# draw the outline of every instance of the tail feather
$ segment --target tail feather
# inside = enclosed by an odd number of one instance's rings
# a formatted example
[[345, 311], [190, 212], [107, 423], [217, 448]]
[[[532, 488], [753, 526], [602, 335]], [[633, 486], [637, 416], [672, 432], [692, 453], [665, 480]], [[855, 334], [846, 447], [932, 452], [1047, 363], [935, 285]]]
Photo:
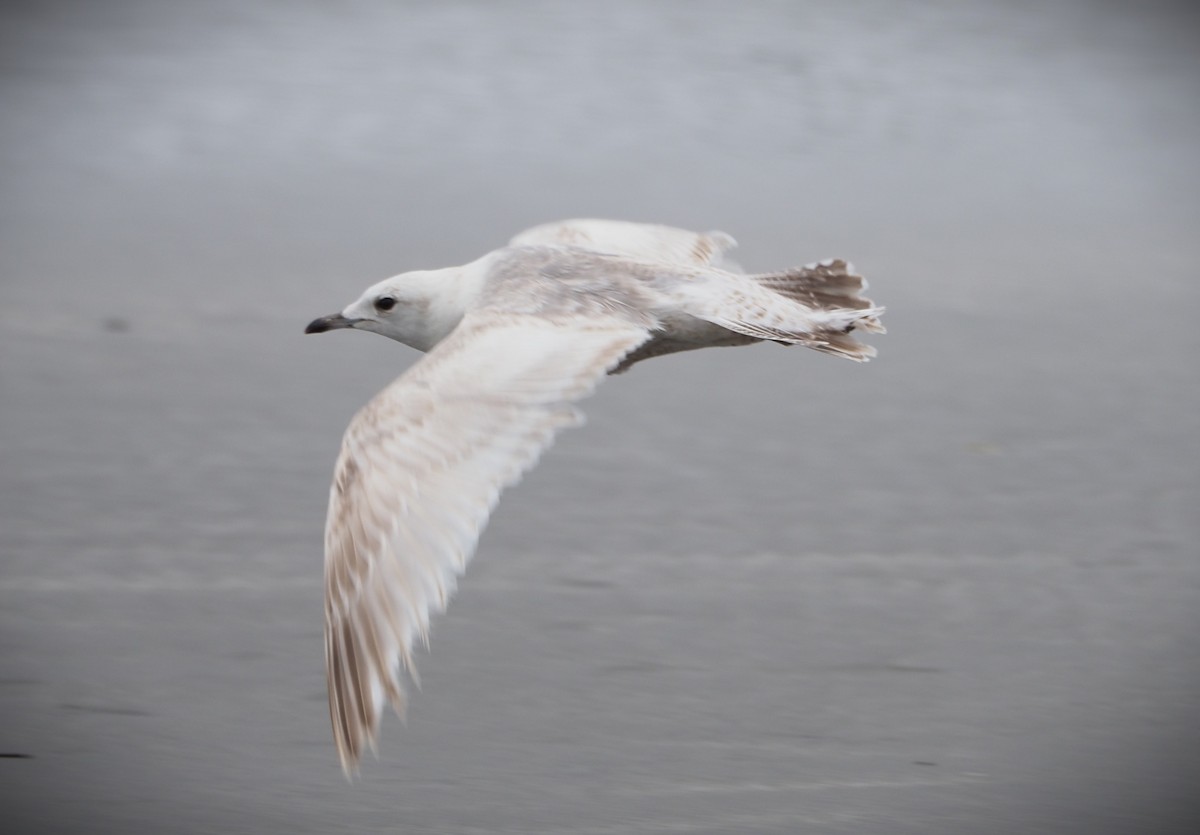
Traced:
[[864, 362], [876, 356], [876, 349], [872, 346], [860, 342], [848, 334], [839, 332], [824, 332], [809, 337], [806, 341], [785, 342], [781, 344], [800, 344], [817, 351], [858, 361]]
[[872, 301], [859, 295], [868, 285], [864, 278], [853, 271], [853, 266], [840, 258], [781, 272], [751, 276], [758, 284], [780, 295], [818, 311], [873, 311], [868, 315], [855, 317], [854, 326], [868, 332], [883, 333], [887, 331], [880, 322]]
[[[771, 341], [787, 345], [796, 344], [863, 363], [875, 355], [875, 349], [859, 342], [851, 334], [857, 331], [885, 333], [879, 318], [885, 310], [860, 294], [867, 284], [845, 261], [829, 261], [782, 272], [754, 275], [736, 274], [720, 269], [698, 269], [674, 275], [675, 280], [662, 282], [660, 286], [669, 292], [675, 318], [664, 325], [664, 333], [644, 344], [614, 370], [619, 373], [638, 361], [654, 356], [708, 346], [746, 344], [756, 341]], [[698, 319], [719, 327], [715, 332], [693, 324]]]
[[721, 321], [724, 327], [739, 333], [784, 344], [798, 344], [818, 351], [862, 362], [876, 355], [875, 349], [856, 340], [851, 334], [855, 331], [882, 333], [887, 332], [878, 318], [885, 310], [859, 294], [867, 288], [867, 282], [845, 261], [839, 259], [820, 262], [781, 272], [749, 276], [758, 286], [803, 307], [806, 314], [795, 327], [778, 321], [747, 321], [745, 316], [736, 321]]
[[869, 320], [877, 321], [877, 316], [883, 312], [883, 308], [874, 307], [863, 310], [839, 309], [828, 311], [821, 324], [809, 323], [806, 329], [792, 329], [764, 323], [724, 317], [709, 320], [737, 333], [786, 345], [802, 345], [811, 349], [860, 362], [865, 362], [876, 355], [876, 350], [871, 346], [857, 341], [851, 334], [859, 324]]

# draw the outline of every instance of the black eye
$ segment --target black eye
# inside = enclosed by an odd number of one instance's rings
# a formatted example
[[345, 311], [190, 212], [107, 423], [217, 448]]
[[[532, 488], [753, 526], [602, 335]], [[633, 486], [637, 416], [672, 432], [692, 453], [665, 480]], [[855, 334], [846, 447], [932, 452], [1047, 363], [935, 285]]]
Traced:
[[377, 310], [382, 311], [389, 311], [395, 306], [396, 302], [395, 298], [388, 296], [382, 296], [375, 301], [374, 305]]

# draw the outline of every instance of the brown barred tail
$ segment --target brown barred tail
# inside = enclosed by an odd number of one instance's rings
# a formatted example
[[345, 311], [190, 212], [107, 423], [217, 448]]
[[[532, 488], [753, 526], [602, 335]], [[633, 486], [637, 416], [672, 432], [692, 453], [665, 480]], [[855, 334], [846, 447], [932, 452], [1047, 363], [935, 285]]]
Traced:
[[[761, 286], [814, 310], [822, 311], [843, 310], [850, 311], [871, 309], [874, 305], [871, 300], [860, 295], [867, 287], [865, 279], [853, 271], [853, 266], [839, 258], [781, 272], [756, 275], [751, 277]], [[876, 316], [870, 315], [856, 319], [854, 327], [870, 332], [885, 333], [885, 329]]]

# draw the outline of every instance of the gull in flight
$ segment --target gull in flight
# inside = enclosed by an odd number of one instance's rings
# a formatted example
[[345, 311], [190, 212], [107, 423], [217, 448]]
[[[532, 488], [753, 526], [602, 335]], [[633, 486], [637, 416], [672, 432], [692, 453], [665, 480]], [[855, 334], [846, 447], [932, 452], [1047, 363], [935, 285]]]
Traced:
[[854, 331], [882, 332], [881, 309], [859, 294], [867, 285], [846, 261], [833, 260], [778, 272], [746, 275], [722, 257], [736, 242], [724, 232], [696, 233], [664, 226], [615, 221], [573, 220], [539, 226], [517, 235], [508, 245], [464, 266], [404, 273], [375, 284], [341, 312], [311, 321], [306, 334], [349, 328], [381, 334], [428, 353], [371, 400], [349, 423], [335, 467], [325, 531], [325, 646], [330, 712], [337, 749], [347, 777], [353, 775], [365, 744], [374, 747], [385, 702], [404, 716], [402, 669], [417, 682], [411, 651], [417, 638], [427, 645], [431, 613], [443, 612], [502, 491], [532, 467], [560, 429], [582, 422], [574, 404], [593, 390], [606, 374], [620, 373], [641, 360], [679, 351], [768, 341], [804, 347], [862, 362], [875, 352], [855, 339]]

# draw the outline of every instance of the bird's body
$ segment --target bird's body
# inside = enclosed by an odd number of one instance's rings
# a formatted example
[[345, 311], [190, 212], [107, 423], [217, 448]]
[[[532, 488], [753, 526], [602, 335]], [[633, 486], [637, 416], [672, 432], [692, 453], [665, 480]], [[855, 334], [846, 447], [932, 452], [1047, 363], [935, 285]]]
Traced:
[[307, 332], [349, 327], [377, 332], [429, 353], [361, 410], [348, 427], [335, 472], [326, 529], [326, 655], [334, 735], [343, 766], [350, 774], [365, 744], [373, 745], [384, 701], [403, 711], [400, 663], [415, 677], [410, 651], [416, 638], [427, 639], [430, 612], [443, 611], [502, 489], [520, 478], [563, 427], [581, 420], [574, 405], [605, 376], [657, 355], [704, 347], [768, 341], [797, 344], [864, 362], [874, 351], [851, 337], [851, 330], [881, 331], [878, 308], [858, 295], [865, 283], [841, 260], [777, 273], [745, 276], [721, 259], [734, 240], [723, 233], [699, 234], [669, 227], [582, 219], [536, 227], [517, 236], [509, 245], [462, 267], [405, 273], [379, 283], [339, 314], [313, 321]]

